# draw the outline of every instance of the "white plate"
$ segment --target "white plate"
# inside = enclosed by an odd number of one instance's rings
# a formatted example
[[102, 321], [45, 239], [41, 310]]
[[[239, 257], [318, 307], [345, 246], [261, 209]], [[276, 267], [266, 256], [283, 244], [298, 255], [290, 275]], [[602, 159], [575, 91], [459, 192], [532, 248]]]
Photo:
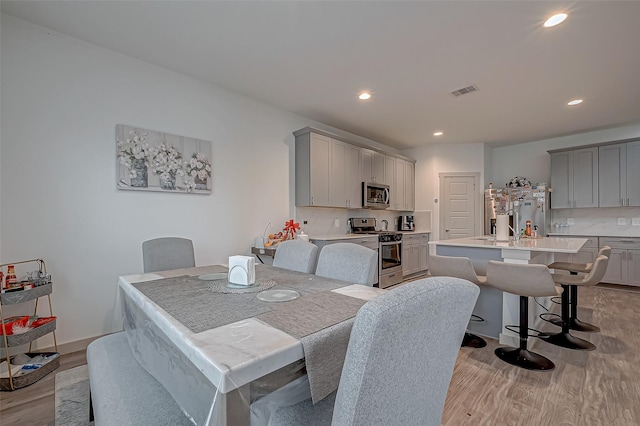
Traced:
[[260, 292], [255, 296], [260, 300], [268, 302], [278, 302], [294, 300], [300, 296], [298, 292], [294, 290], [281, 289], [279, 290], [267, 290]]
[[198, 279], [203, 280], [213, 280], [226, 279], [227, 277], [227, 273], [225, 272], [220, 272], [216, 273], [212, 273], [199, 276]]

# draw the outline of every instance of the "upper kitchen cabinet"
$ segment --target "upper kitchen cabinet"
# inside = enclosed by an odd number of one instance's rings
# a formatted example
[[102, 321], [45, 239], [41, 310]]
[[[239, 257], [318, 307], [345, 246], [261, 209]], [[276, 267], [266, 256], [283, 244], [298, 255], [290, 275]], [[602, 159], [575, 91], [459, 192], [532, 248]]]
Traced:
[[361, 171], [361, 180], [364, 182], [372, 182], [385, 184], [389, 184], [387, 179], [385, 178], [386, 162], [385, 155], [379, 152], [368, 149], [362, 148], [361, 153], [362, 168]]
[[573, 208], [598, 207], [598, 147], [594, 147], [567, 151], [550, 152], [551, 162], [551, 186], [553, 190], [551, 194], [551, 208]]
[[295, 132], [295, 205], [301, 207], [307, 206], [332, 207], [358, 209], [362, 208], [362, 182], [371, 182], [390, 185], [390, 210], [413, 211], [415, 203], [415, 166], [414, 161], [370, 149], [356, 143], [352, 143], [323, 131], [306, 127]]
[[395, 167], [395, 175], [394, 184], [391, 189], [391, 202], [390, 209], [401, 211], [413, 211], [415, 207], [415, 166], [413, 162], [404, 160], [400, 158], [396, 158]]
[[331, 207], [330, 186], [330, 181], [331, 171], [330, 167], [331, 159], [331, 147], [332, 139], [326, 136], [309, 132], [298, 135], [296, 131], [295, 163], [296, 191], [296, 206], [314, 206]]
[[360, 180], [361, 152], [360, 148], [344, 142], [333, 139], [331, 146], [330, 183], [330, 199], [332, 207], [358, 208], [362, 207], [362, 188]]
[[324, 135], [311, 132], [307, 132], [296, 136], [296, 206], [307, 206], [357, 208], [361, 208], [360, 159], [360, 148], [339, 140]]
[[640, 185], [636, 184], [640, 181], [640, 141], [633, 142], [599, 146], [599, 207], [640, 206]]

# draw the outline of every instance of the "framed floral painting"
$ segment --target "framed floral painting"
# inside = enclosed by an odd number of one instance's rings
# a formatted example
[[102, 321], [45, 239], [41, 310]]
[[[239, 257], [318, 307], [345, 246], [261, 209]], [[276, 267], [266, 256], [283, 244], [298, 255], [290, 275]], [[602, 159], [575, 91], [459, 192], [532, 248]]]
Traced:
[[118, 189], [192, 193], [210, 194], [212, 189], [212, 142], [119, 124], [116, 127], [117, 167], [117, 185]]

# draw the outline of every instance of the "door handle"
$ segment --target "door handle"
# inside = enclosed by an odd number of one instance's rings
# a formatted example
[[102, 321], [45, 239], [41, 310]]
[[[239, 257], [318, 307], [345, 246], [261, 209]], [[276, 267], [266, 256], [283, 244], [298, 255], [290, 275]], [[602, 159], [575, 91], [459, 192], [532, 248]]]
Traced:
[[445, 232], [449, 232], [450, 230], [449, 229], [445, 229]]

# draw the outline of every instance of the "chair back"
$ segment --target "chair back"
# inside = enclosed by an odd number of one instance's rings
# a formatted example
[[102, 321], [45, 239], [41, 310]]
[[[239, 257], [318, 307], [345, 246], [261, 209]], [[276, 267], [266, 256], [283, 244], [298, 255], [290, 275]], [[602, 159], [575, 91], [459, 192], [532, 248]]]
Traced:
[[484, 284], [477, 275], [470, 259], [465, 257], [453, 257], [447, 256], [429, 255], [429, 273], [433, 276], [445, 276], [461, 278], [472, 282], [476, 284]]
[[412, 282], [394, 289], [365, 304], [358, 312], [352, 330], [335, 403], [332, 424], [341, 426], [404, 425], [440, 426], [446, 396], [455, 363], [466, 326], [479, 293], [479, 287], [463, 279], [444, 277], [433, 277]]
[[297, 239], [282, 242], [278, 245], [272, 266], [276, 267], [311, 274], [315, 272], [319, 248], [315, 244]]
[[372, 286], [374, 282], [375, 274], [378, 267], [378, 256], [376, 251], [360, 245], [352, 243], [336, 243], [324, 246], [320, 252], [317, 266], [315, 274], [319, 276], [345, 281], [357, 284]]
[[554, 282], [551, 274], [547, 266], [542, 264], [515, 264], [496, 261], [489, 261], [487, 268], [487, 284], [502, 290], [516, 295], [529, 297], [552, 296], [558, 295], [558, 291]]
[[144, 273], [194, 267], [195, 263], [193, 244], [191, 240], [177, 237], [163, 237], [145, 241], [142, 245]]
[[612, 250], [610, 246], [603, 246], [599, 251], [597, 257], [601, 256], [605, 256], [608, 258], [610, 258], [611, 254], [611, 250]]
[[601, 281], [605, 274], [608, 264], [609, 257], [603, 255], [599, 255], [594, 262], [590, 272], [584, 276], [582, 282], [575, 284], [585, 286], [592, 286], [597, 284]]

